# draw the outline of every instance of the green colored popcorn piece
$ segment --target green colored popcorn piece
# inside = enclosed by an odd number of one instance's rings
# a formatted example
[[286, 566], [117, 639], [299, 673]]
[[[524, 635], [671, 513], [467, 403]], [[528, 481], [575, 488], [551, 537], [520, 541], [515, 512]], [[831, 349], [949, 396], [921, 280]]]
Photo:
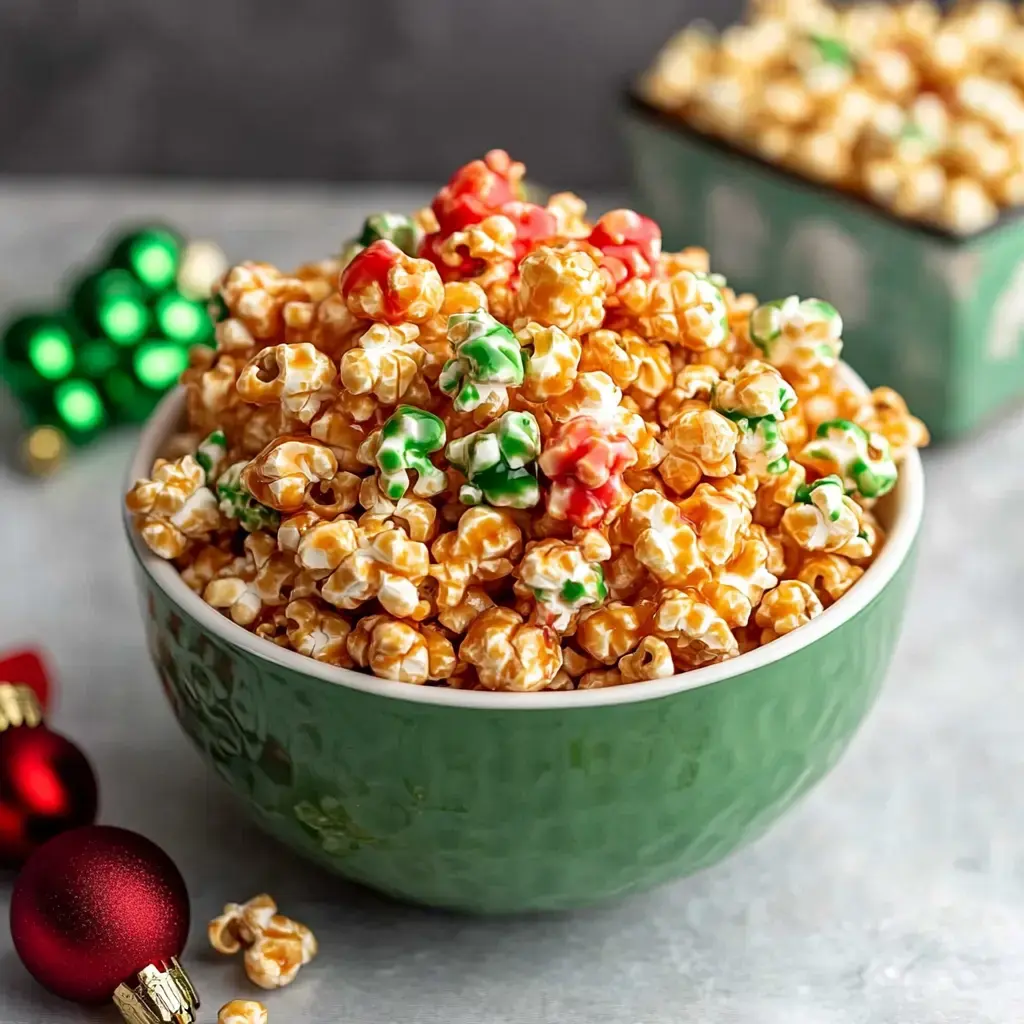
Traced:
[[796, 490], [795, 501], [806, 504], [813, 504], [820, 509], [829, 522], [836, 522], [841, 517], [844, 507], [845, 490], [842, 479], [837, 475], [833, 474], [824, 477], [810, 484], [802, 485]]
[[767, 359], [777, 365], [785, 365], [788, 361], [786, 351], [779, 351], [779, 342], [785, 332], [799, 336], [813, 327], [823, 325], [825, 338], [818, 344], [818, 355], [826, 362], [837, 360], [840, 352], [843, 323], [840, 314], [831, 304], [815, 298], [801, 299], [795, 295], [761, 304], [750, 315], [749, 327], [751, 340], [764, 354]]
[[499, 395], [503, 401], [507, 399], [507, 388], [523, 384], [525, 368], [521, 346], [514, 334], [503, 324], [482, 310], [469, 312], [452, 314], [448, 320], [448, 337], [455, 354], [443, 367], [439, 380], [441, 391], [454, 398], [453, 405], [456, 412], [473, 411], [494, 395]]
[[216, 485], [216, 494], [219, 500], [220, 511], [229, 518], [237, 521], [246, 532], [253, 533], [262, 530], [275, 531], [280, 523], [280, 514], [275, 510], [258, 502], [241, 482], [241, 473], [248, 463], [241, 461], [232, 464], [218, 477]]
[[818, 33], [811, 33], [809, 37], [818, 58], [822, 63], [846, 70], [852, 71], [854, 64], [853, 56], [848, 46], [837, 38]]
[[444, 448], [446, 436], [445, 425], [439, 417], [419, 408], [404, 405], [399, 407], [383, 425], [380, 432], [380, 441], [375, 458], [380, 474], [381, 489], [394, 502], [404, 496], [410, 485], [409, 470], [417, 472], [418, 480], [412, 488], [414, 494], [420, 497], [428, 497], [441, 492], [447, 485], [447, 475], [431, 463], [429, 455]]
[[446, 456], [451, 464], [461, 471], [467, 480], [460, 490], [460, 501], [468, 505], [486, 504], [524, 509], [536, 505], [541, 497], [534, 464], [541, 450], [540, 431], [536, 420], [531, 413], [509, 411], [487, 427], [451, 442], [446, 449]]
[[386, 240], [391, 242], [408, 255], [416, 256], [424, 233], [410, 216], [388, 212], [378, 212], [367, 217], [356, 243], [361, 247], [367, 247], [377, 240]]
[[789, 468], [790, 462], [787, 445], [782, 437], [778, 421], [770, 416], [755, 418], [733, 418], [743, 433], [736, 450], [738, 455], [746, 460], [746, 466], [759, 477], [782, 474]]
[[195, 453], [196, 460], [205, 473], [207, 486], [212, 486], [219, 473], [227, 452], [227, 441], [224, 432], [220, 430], [216, 430], [206, 437], [200, 444]]
[[607, 597], [607, 588], [602, 567], [599, 563], [581, 562], [570, 578], [564, 580], [557, 590], [538, 587], [532, 588], [536, 600], [548, 610], [549, 617], [557, 628], [564, 628], [575, 612], [585, 607], [601, 604]]
[[803, 453], [807, 458], [829, 462], [834, 465], [847, 493], [870, 499], [881, 497], [894, 487], [899, 475], [886, 438], [876, 433], [870, 434], [858, 425], [848, 420], [838, 419], [820, 424], [813, 439], [805, 446]]

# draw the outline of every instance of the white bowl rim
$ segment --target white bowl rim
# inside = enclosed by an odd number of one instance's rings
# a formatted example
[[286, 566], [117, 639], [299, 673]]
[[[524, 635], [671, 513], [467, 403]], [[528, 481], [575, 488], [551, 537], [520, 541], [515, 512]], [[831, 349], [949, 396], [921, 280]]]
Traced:
[[[142, 542], [122, 501], [122, 518], [136, 558], [154, 583], [174, 602], [223, 641], [271, 664], [332, 684], [386, 698], [439, 706], [493, 711], [578, 709], [654, 700], [748, 674], [779, 661], [816, 642], [857, 615], [879, 595], [906, 560], [919, 529], [924, 508], [924, 476], [919, 454], [913, 450], [901, 464], [899, 481], [891, 497], [895, 505], [882, 552], [853, 587], [842, 598], [808, 624], [774, 641], [730, 660], [661, 679], [590, 690], [523, 692], [464, 690], [410, 684], [324, 664], [260, 638], [213, 609], [186, 585], [173, 565], [153, 554]], [[125, 489], [149, 473], [155, 455], [180, 420], [184, 404], [184, 391], [180, 386], [163, 398], [146, 424], [128, 470]], [[848, 386], [867, 393], [868, 389], [860, 377], [844, 362], [840, 368]]]

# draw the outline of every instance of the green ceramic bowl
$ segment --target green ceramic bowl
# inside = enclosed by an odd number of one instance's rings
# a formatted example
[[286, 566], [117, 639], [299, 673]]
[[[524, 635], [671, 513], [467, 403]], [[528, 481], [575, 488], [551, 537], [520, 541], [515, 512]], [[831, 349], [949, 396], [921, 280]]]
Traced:
[[[319, 664], [261, 640], [210, 609], [183, 584], [173, 567], [149, 554], [128, 525], [150, 649], [168, 698], [181, 725], [218, 774], [243, 798], [256, 819], [295, 851], [357, 882], [405, 900], [474, 912], [507, 912], [572, 908], [616, 897], [697, 871], [757, 836], [835, 764], [878, 693], [901, 626], [923, 503], [923, 475], [916, 453], [904, 465], [898, 486], [879, 510], [890, 536], [880, 557], [847, 596], [805, 628], [733, 661], [667, 679], [604, 690], [526, 694], [457, 691], [392, 682]], [[182, 415], [181, 391], [166, 397], [145, 430], [129, 478], [144, 476]]]

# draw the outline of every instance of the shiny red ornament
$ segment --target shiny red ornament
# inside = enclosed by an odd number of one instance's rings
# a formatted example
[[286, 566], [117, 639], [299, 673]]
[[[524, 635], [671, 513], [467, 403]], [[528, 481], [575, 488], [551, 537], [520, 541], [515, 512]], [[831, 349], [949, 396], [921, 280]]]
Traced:
[[0, 734], [0, 865], [7, 867], [19, 865], [37, 848], [60, 833], [92, 823], [97, 814], [98, 792], [95, 776], [87, 758], [71, 741], [40, 724], [5, 728]]
[[15, 949], [27, 969], [49, 992], [80, 1003], [99, 1003], [110, 999], [118, 986], [148, 966], [179, 956], [185, 944], [189, 926], [189, 898], [183, 878], [171, 859], [151, 841], [135, 833], [115, 827], [93, 825], [67, 832], [47, 843], [33, 854], [16, 881], [11, 898], [10, 927]]

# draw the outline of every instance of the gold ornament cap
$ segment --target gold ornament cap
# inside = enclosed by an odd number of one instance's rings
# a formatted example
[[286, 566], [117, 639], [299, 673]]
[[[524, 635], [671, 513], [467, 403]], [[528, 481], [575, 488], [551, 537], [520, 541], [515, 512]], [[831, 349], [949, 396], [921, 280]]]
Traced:
[[123, 982], [115, 991], [112, 999], [127, 1024], [195, 1024], [197, 1011], [200, 1004], [199, 998], [187, 974], [176, 959], [172, 958], [169, 963], [163, 962], [145, 967], [137, 976], [137, 984], [133, 987]]
[[8, 729], [24, 726], [35, 727], [41, 724], [43, 719], [40, 703], [33, 689], [26, 685], [0, 682], [0, 734]]
[[49, 475], [57, 470], [63, 462], [67, 451], [67, 439], [61, 430], [51, 426], [40, 426], [33, 429], [24, 440], [22, 446], [22, 457], [25, 469], [32, 475], [41, 477]]

